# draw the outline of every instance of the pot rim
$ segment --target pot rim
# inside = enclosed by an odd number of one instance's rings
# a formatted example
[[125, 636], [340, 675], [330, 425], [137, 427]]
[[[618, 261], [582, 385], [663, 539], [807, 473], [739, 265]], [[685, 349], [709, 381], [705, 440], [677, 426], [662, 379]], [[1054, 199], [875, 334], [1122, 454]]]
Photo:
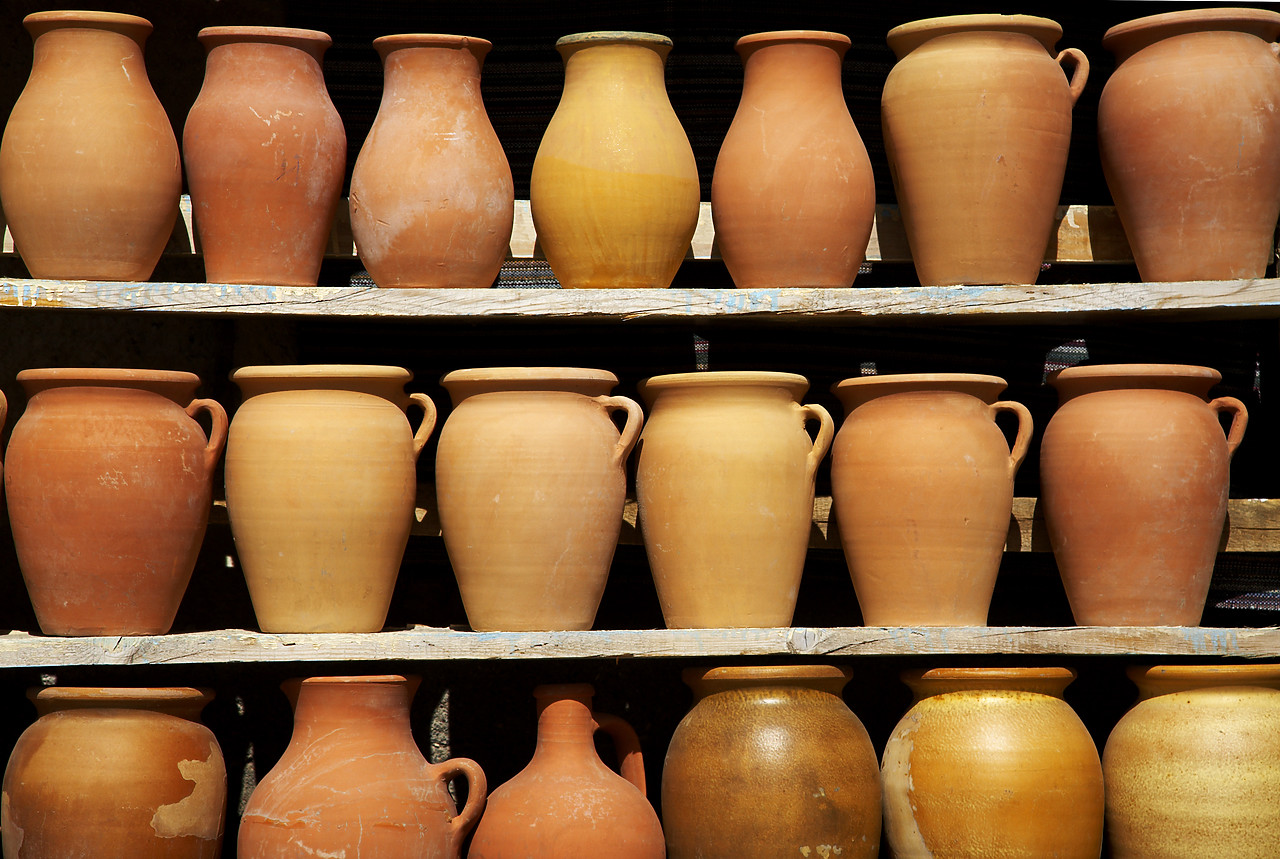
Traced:
[[377, 674], [375, 675], [323, 675], [301, 678], [298, 682], [300, 686], [319, 685], [394, 685], [409, 683], [411, 678], [407, 675], [393, 674]]
[[200, 713], [215, 697], [213, 690], [199, 687], [108, 687], [54, 686], [29, 690], [28, 695], [40, 715], [59, 712], [105, 709], [150, 710], [197, 722]]
[[287, 379], [367, 379], [408, 382], [413, 379], [413, 374], [405, 368], [387, 365], [343, 364], [301, 364], [297, 365], [249, 365], [234, 370], [229, 377], [233, 382]]
[[978, 13], [928, 18], [910, 22], [892, 28], [886, 36], [887, 42], [899, 60], [931, 39], [945, 35], [986, 30], [1025, 35], [1035, 39], [1051, 54], [1062, 35], [1061, 25], [1050, 19], [1037, 16], [1018, 14], [1013, 15]]
[[525, 387], [531, 383], [596, 383], [607, 384], [611, 387], [618, 384], [618, 377], [612, 372], [600, 369], [573, 367], [548, 367], [506, 366], [457, 369], [444, 374], [439, 381], [442, 386], [497, 382], [507, 382], [519, 385], [519, 390], [538, 390], [538, 386]]
[[404, 33], [382, 36], [373, 40], [373, 47], [384, 61], [391, 51], [409, 48], [444, 48], [466, 50], [473, 54], [478, 60], [483, 60], [493, 46], [491, 41], [477, 37], [451, 34], [416, 33]]
[[800, 685], [838, 695], [853, 676], [853, 671], [846, 667], [827, 664], [793, 664], [789, 665], [748, 665], [707, 668], [686, 668], [681, 673], [683, 682], [693, 690], [696, 698], [700, 699], [717, 691], [747, 687], [762, 687], [786, 685]]
[[1139, 687], [1140, 701], [1161, 695], [1196, 689], [1250, 686], [1280, 689], [1280, 663], [1214, 665], [1138, 665], [1129, 667], [1125, 674]]
[[56, 29], [74, 28], [78, 25], [115, 32], [134, 39], [140, 43], [144, 41], [155, 28], [148, 19], [132, 14], [91, 10], [49, 10], [29, 14], [23, 18], [23, 25], [34, 38]]
[[33, 368], [18, 372], [15, 378], [29, 398], [51, 389], [82, 388], [126, 388], [147, 391], [172, 400], [182, 406], [186, 406], [202, 383], [198, 375], [185, 371], [132, 368]]
[[[1051, 372], [1046, 378], [1046, 382], [1063, 394], [1066, 388], [1081, 387], [1079, 393], [1116, 387], [1135, 388], [1183, 389], [1177, 382], [1189, 383], [1187, 387], [1206, 392], [1223, 379], [1221, 373], [1213, 368], [1195, 365], [1148, 363], [1078, 365]], [[1136, 383], [1122, 386], [1105, 384], [1112, 380], [1135, 380]]]
[[[901, 681], [911, 688], [917, 700], [935, 695], [956, 691], [973, 691], [1015, 689], [1029, 685], [1040, 686], [1050, 691], [1039, 693], [1061, 698], [1066, 687], [1077, 678], [1077, 672], [1073, 669], [1057, 666], [1024, 667], [1018, 666], [1001, 666], [997, 667], [942, 667], [930, 669], [908, 669], [900, 673]], [[956, 684], [962, 688], [932, 692], [928, 689], [935, 684]]]
[[1252, 34], [1269, 42], [1275, 41], [1280, 34], [1280, 12], [1264, 9], [1237, 7], [1213, 7], [1172, 11], [1143, 17], [1120, 23], [1108, 29], [1102, 37], [1102, 46], [1122, 61], [1143, 48], [1163, 39], [1193, 33], [1213, 31], [1239, 31]]
[[566, 47], [576, 48], [580, 47], [614, 43], [641, 44], [649, 46], [664, 47], [669, 50], [673, 47], [673, 41], [667, 36], [650, 32], [615, 30], [602, 30], [600, 31], [588, 31], [565, 35], [556, 40], [555, 46], [557, 50]]
[[646, 378], [639, 383], [638, 390], [647, 401], [651, 401], [656, 394], [666, 390], [694, 389], [714, 387], [743, 387], [766, 386], [784, 388], [798, 401], [810, 388], [808, 379], [800, 374], [778, 371], [731, 370], [727, 371], [702, 371], [662, 374]]
[[735, 50], [744, 57], [748, 54], [763, 47], [779, 44], [809, 43], [834, 48], [842, 57], [851, 45], [851, 39], [846, 35], [831, 31], [807, 30], [775, 30], [744, 35], [735, 42]]
[[219, 46], [232, 43], [254, 43], [277, 44], [298, 48], [317, 55], [332, 45], [332, 38], [326, 33], [317, 30], [283, 27], [226, 25], [201, 28], [196, 37], [207, 51]]
[[954, 390], [958, 387], [987, 386], [994, 388], [993, 397], [1008, 387], [1007, 380], [994, 375], [944, 372], [934, 373], [881, 374], [848, 378], [834, 383], [829, 390], [838, 396], [843, 392], [854, 392], [882, 387], [899, 387], [904, 391]]

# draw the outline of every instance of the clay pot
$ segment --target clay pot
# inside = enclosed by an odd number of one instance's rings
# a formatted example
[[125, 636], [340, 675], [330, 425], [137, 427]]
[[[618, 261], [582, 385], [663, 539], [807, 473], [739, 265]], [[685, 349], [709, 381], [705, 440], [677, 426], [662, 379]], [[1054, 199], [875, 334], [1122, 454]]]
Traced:
[[687, 669], [682, 677], [694, 689], [695, 705], [677, 726], [668, 749], [662, 775], [662, 805], [670, 859], [799, 856], [877, 857], [881, 831], [881, 791], [875, 753], [865, 728], [840, 697], [852, 673], [849, 669], [817, 665], [783, 665]]
[[[791, 624], [812, 527], [815, 473], [834, 435], [834, 422], [822, 406], [799, 403], [809, 385], [803, 376], [779, 372], [723, 371], [655, 376], [641, 383], [641, 391], [651, 410], [639, 450], [636, 479], [639, 520], [664, 617], [668, 628], [785, 627]], [[806, 421], [819, 422], [816, 438], [811, 439], [806, 430]]]
[[555, 43], [566, 64], [563, 96], [542, 139], [533, 164], [529, 201], [540, 247], [563, 288], [668, 288], [687, 252], [697, 224], [700, 198], [699, 178], [692, 149], [667, 97], [663, 65], [673, 43], [666, 36], [627, 32], [593, 32], [564, 36]]
[[35, 40], [32, 73], [9, 117], [0, 146], [0, 200], [17, 249], [32, 278], [139, 281], [149, 278], [169, 239], [177, 218], [182, 179], [178, 146], [167, 115], [150, 86], [143, 57], [143, 44], [153, 28], [149, 21], [132, 15], [83, 11], [47, 11], [27, 15], [22, 22]]
[[[618, 379], [607, 371], [576, 368], [470, 368], [447, 373], [441, 380], [455, 406], [441, 431], [436, 459], [436, 493], [443, 539], [457, 580], [468, 621], [474, 630], [571, 630], [592, 628], [620, 532], [626, 487], [624, 466], [644, 422], [640, 406], [626, 397], [608, 396]], [[610, 415], [625, 410], [626, 422], [620, 434]]]
[[378, 113], [356, 161], [351, 181], [350, 200], [353, 236], [362, 262], [379, 287], [491, 287], [509, 250], [514, 214], [514, 189], [510, 166], [481, 101], [480, 70], [492, 43], [466, 36], [408, 34], [380, 37], [372, 43], [384, 62], [384, 90]]
[[[1046, 428], [1041, 447], [1041, 499], [1045, 523], [1075, 620], [1079, 625], [1199, 625], [1226, 515], [1230, 459], [1243, 437], [1248, 418], [1244, 404], [1232, 397], [1221, 397], [1206, 403], [1208, 392], [1222, 377], [1211, 368], [1175, 365], [1137, 364], [1071, 367], [1051, 375], [1048, 381], [1059, 391], [1060, 405]], [[1218, 417], [1223, 411], [1233, 416], [1229, 433], [1225, 438]]]
[[1102, 757], [1107, 793], [1106, 816], [1111, 855], [1117, 859], [1215, 856], [1264, 858], [1273, 855], [1280, 826], [1280, 664], [1259, 665], [1167, 666], [1131, 668], [1128, 673], [1140, 689], [1139, 701], [1110, 732]]
[[[1007, 384], [998, 377], [968, 374], [913, 374], [849, 378], [832, 386], [847, 414], [833, 445], [832, 494], [842, 543], [865, 623], [870, 626], [985, 625], [1010, 523], [1015, 475], [1031, 443], [1032, 419], [1028, 409], [1017, 402], [996, 400]], [[1002, 411], [1015, 414], [1018, 424], [1012, 452], [995, 419]]]
[[[245, 397], [232, 422], [227, 445], [226, 486], [228, 517], [260, 629], [267, 632], [372, 632], [382, 629], [415, 513], [416, 460], [436, 424], [435, 404], [424, 394], [403, 392], [413, 375], [402, 368], [362, 365], [245, 366], [231, 374]], [[425, 412], [417, 431], [412, 430], [404, 412], [412, 402]]]
[[[5, 490], [18, 562], [42, 632], [52, 635], [159, 635], [169, 631], [195, 566], [212, 503], [212, 476], [227, 436], [227, 415], [217, 401], [193, 398], [201, 379], [192, 373], [154, 370], [57, 368], [20, 371], [17, 377], [30, 399], [13, 430], [8, 447]], [[212, 426], [208, 439], [195, 419], [202, 412], [208, 413]]]
[[943, 668], [903, 672], [917, 699], [887, 741], [882, 760], [886, 837], [893, 855], [902, 859], [933, 856], [1097, 859], [1101, 852], [1104, 816], [1103, 777], [1098, 752], [1085, 726], [1061, 695], [1076, 673], [1062, 668]]
[[[612, 859], [662, 859], [665, 854], [663, 832], [658, 818], [645, 795], [645, 774], [639, 739], [630, 725], [618, 716], [591, 711], [593, 688], [587, 684], [541, 685], [533, 691], [538, 703], [537, 745], [531, 762], [509, 781], [493, 791], [468, 852], [469, 859], [558, 859], [562, 857], [608, 856]], [[623, 774], [619, 776], [603, 764], [592, 741], [596, 731], [603, 731], [612, 737]]]
[[749, 35], [738, 40], [736, 47], [746, 67], [741, 101], [717, 158], [711, 189], [711, 205], [717, 246], [734, 283], [741, 288], [850, 287], [865, 256], [875, 213], [875, 189], [870, 159], [846, 106], [841, 81], [841, 62], [851, 42], [846, 35], [814, 31], [781, 31]]
[[346, 140], [343, 124], [325, 88], [321, 62], [331, 37], [318, 31], [269, 27], [207, 27], [198, 35], [208, 54], [203, 86], [185, 122], [183, 148], [195, 224], [199, 234], [207, 279], [211, 282], [315, 287], [340, 199], [345, 170]]
[[14, 747], [4, 775], [0, 822], [4, 856], [25, 859], [66, 859], [70, 857], [136, 857], [140, 859], [215, 859], [220, 858], [227, 790], [225, 763], [214, 733], [198, 722], [200, 712], [213, 694], [193, 688], [98, 688], [48, 687], [33, 695], [40, 718], [24, 731]]
[[[345, 856], [354, 859], [403, 859], [422, 856], [455, 859], [485, 805], [486, 779], [478, 764], [462, 757], [430, 765], [418, 749], [411, 732], [409, 710], [413, 690], [404, 676], [310, 677], [297, 685], [293, 736], [283, 754], [251, 794], [240, 821], [237, 849], [238, 859], [270, 859], [300, 856]], [[450, 778], [464, 776], [467, 786], [466, 802], [459, 813], [447, 789]]]
[[[1086, 84], [1089, 66], [1084, 54], [1073, 48], [1053, 54], [1062, 27], [1050, 20], [1026, 15], [973, 14], [924, 19], [893, 28], [887, 41], [899, 60], [887, 77], [882, 96], [882, 128], [892, 176], [917, 275], [923, 285], [1035, 283], [1054, 225], [1071, 135], [1071, 110]], [[1068, 59], [1074, 67], [1069, 83], [1058, 65]]]

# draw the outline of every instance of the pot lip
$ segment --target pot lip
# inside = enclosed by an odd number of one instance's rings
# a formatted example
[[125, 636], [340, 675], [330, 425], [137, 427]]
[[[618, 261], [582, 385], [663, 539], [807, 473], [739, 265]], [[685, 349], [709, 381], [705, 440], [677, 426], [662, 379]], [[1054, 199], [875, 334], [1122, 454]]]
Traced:
[[396, 685], [408, 683], [410, 679], [407, 675], [391, 674], [378, 674], [376, 675], [324, 675], [305, 677], [298, 681], [302, 686], [325, 685], [337, 686], [350, 685]]
[[832, 31], [806, 30], [779, 30], [754, 33], [743, 36], [736, 41], [735, 49], [740, 55], [766, 46], [777, 44], [809, 43], [832, 47], [842, 55], [851, 45], [851, 39], [846, 35]]
[[36, 368], [19, 371], [15, 378], [20, 383], [53, 383], [63, 386], [76, 383], [87, 383], [142, 382], [187, 385], [200, 385], [200, 379], [196, 374], [184, 371], [137, 368], [90, 368], [60, 367], [56, 368]]
[[508, 366], [457, 369], [444, 374], [439, 380], [442, 386], [495, 382], [508, 382], [522, 384], [521, 390], [538, 389], [523, 386], [529, 383], [545, 382], [558, 383], [588, 383], [607, 384], [611, 387], [618, 384], [618, 377], [612, 372], [600, 369], [573, 367], [548, 367]]
[[853, 377], [836, 382], [830, 388], [831, 392], [838, 395], [845, 392], [851, 393], [886, 387], [895, 387], [910, 391], [953, 390], [958, 386], [989, 386], [996, 389], [993, 393], [998, 393], [1009, 387], [1006, 380], [995, 375], [944, 372], [932, 373], [888, 374]]
[[328, 34], [318, 30], [282, 27], [223, 25], [202, 28], [197, 35], [198, 40], [208, 49], [220, 45], [235, 42], [280, 44], [323, 50], [332, 44], [332, 39]]
[[1164, 38], [1204, 31], [1240, 30], [1253, 33], [1268, 41], [1274, 41], [1280, 34], [1280, 12], [1264, 9], [1237, 7], [1213, 7], [1172, 11], [1138, 18], [1118, 24], [1108, 29], [1102, 37], [1102, 46], [1123, 60], [1140, 49]]
[[210, 689], [194, 687], [102, 687], [54, 686], [30, 690], [28, 696], [42, 715], [48, 713], [95, 709], [153, 709], [194, 721], [202, 709], [215, 698], [215, 693]]
[[1220, 382], [1222, 377], [1220, 372], [1212, 368], [1196, 365], [1148, 363], [1078, 365], [1051, 372], [1046, 379], [1047, 383], [1056, 387], [1060, 383], [1131, 378], [1131, 377], [1174, 380], [1181, 379], [1206, 382], [1211, 385]]
[[1129, 667], [1125, 673], [1139, 687], [1140, 695], [1143, 700], [1163, 694], [1200, 688], [1218, 688], [1232, 686], [1258, 686], [1280, 690], [1280, 663], [1213, 665], [1138, 665]]
[[118, 32], [139, 40], [143, 39], [153, 31], [153, 24], [148, 19], [132, 14], [91, 10], [48, 10], [29, 14], [23, 18], [23, 25], [34, 37], [54, 29], [72, 27], [78, 24]]
[[682, 681], [695, 692], [695, 697], [700, 698], [717, 691], [747, 686], [756, 687], [794, 684], [816, 688], [836, 694], [849, 682], [854, 673], [848, 667], [826, 664], [790, 664], [786, 665], [744, 665], [707, 668], [687, 668], [682, 671]]
[[649, 402], [661, 391], [696, 389], [716, 387], [738, 387], [771, 386], [784, 388], [797, 400], [809, 390], [809, 381], [800, 374], [777, 371], [731, 370], [727, 371], [699, 371], [656, 375], [642, 380], [638, 386], [639, 391]]
[[251, 365], [238, 368], [229, 375], [232, 382], [290, 379], [367, 379], [406, 382], [412, 380], [413, 374], [405, 368], [387, 365], [343, 364], [302, 364], [298, 365]]
[[939, 36], [971, 31], [990, 30], [1027, 35], [1039, 42], [1047, 51], [1052, 52], [1057, 42], [1062, 36], [1061, 25], [1050, 19], [1037, 16], [1018, 14], [1013, 15], [978, 13], [927, 18], [906, 23], [891, 29], [885, 38], [899, 60], [929, 40]]
[[483, 58], [493, 47], [492, 42], [482, 38], [464, 35], [429, 33], [403, 33], [383, 36], [374, 39], [372, 45], [383, 59], [392, 51], [401, 49], [418, 47], [427, 48], [449, 48], [467, 50], [479, 58]]
[[625, 31], [605, 30], [575, 33], [560, 37], [555, 44], [555, 48], [565, 61], [577, 51], [588, 48], [609, 45], [635, 45], [652, 49], [665, 61], [673, 46], [673, 42], [669, 37], [660, 34], [636, 31]]

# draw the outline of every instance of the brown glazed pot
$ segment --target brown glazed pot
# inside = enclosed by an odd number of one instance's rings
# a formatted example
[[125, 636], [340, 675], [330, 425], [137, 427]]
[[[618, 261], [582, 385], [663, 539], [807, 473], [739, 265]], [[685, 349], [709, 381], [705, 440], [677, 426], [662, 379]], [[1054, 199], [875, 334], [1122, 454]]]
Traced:
[[[1199, 625], [1226, 515], [1230, 459], [1243, 437], [1248, 415], [1244, 405], [1232, 396], [1207, 401], [1209, 390], [1222, 378], [1215, 369], [1179, 365], [1134, 364], [1071, 367], [1048, 377], [1059, 393], [1060, 405], [1047, 426], [1041, 445], [1041, 495], [1045, 524], [1077, 625]], [[1229, 434], [1225, 438], [1218, 417], [1223, 411], [1233, 416]]]
[[[467, 854], [470, 859], [560, 859], [564, 857], [609, 857], [613, 859], [663, 859], [665, 853], [663, 832], [657, 816], [646, 797], [644, 767], [639, 740], [633, 728], [618, 716], [591, 711], [593, 688], [587, 684], [541, 685], [533, 691], [538, 703], [537, 745], [532, 760], [516, 776], [492, 792]], [[601, 760], [592, 741], [596, 731], [604, 731], [613, 739], [623, 775], [612, 772]]]
[[270, 27], [209, 27], [198, 32], [207, 53], [205, 81], [185, 123], [183, 138], [183, 156], [208, 282], [315, 287], [341, 195], [345, 169], [346, 141], [344, 127], [325, 87], [321, 62], [331, 37], [318, 31]]
[[0, 197], [17, 250], [34, 278], [139, 281], [148, 280], [166, 245], [177, 219], [182, 181], [178, 144], [167, 116], [148, 80], [142, 47], [153, 26], [145, 19], [130, 15], [85, 11], [46, 11], [25, 16], [23, 23], [35, 41], [32, 72], [10, 115], [0, 145]]
[[[192, 373], [154, 370], [57, 368], [20, 371], [17, 377], [30, 399], [14, 428], [7, 448], [5, 491], [18, 562], [42, 632], [52, 635], [144, 635], [168, 633], [194, 569], [212, 504], [212, 477], [227, 437], [227, 416], [217, 401], [193, 398], [201, 380]], [[195, 417], [205, 411], [213, 426], [208, 439]]]
[[1196, 859], [1212, 855], [1259, 859], [1274, 856], [1280, 825], [1280, 664], [1133, 667], [1128, 674], [1139, 687], [1139, 700], [1111, 731], [1102, 756], [1107, 791], [1106, 814], [1111, 856], [1121, 859]]
[[509, 249], [514, 213], [514, 186], [508, 161], [487, 114], [481, 97], [480, 70], [491, 43], [483, 39], [451, 35], [404, 34], [379, 37], [373, 43], [384, 63], [384, 89], [377, 116], [356, 160], [351, 182], [350, 200], [353, 235], [361, 260], [379, 287], [489, 287], [494, 283]]
[[881, 790], [874, 750], [864, 726], [841, 700], [841, 691], [852, 675], [848, 669], [819, 665], [786, 665], [687, 669], [682, 677], [694, 689], [695, 705], [677, 726], [668, 750], [662, 775], [662, 806], [670, 859], [760, 859], [783, 856], [835, 857], [869, 859], [878, 855], [881, 830]]
[[[1014, 477], [1026, 454], [1032, 435], [1032, 416], [1022, 404], [996, 400], [1007, 384], [999, 377], [968, 374], [915, 374], [856, 377], [832, 386], [847, 414], [833, 445], [832, 492], [840, 536], [866, 626], [985, 625], [1011, 518]], [[1012, 452], [995, 419], [1002, 412], [1013, 412], [1019, 422]]]
[[[466, 758], [454, 758], [439, 764], [428, 764], [413, 739], [409, 715], [412, 690], [406, 677], [390, 675], [342, 677], [311, 677], [298, 684], [293, 735], [284, 753], [251, 794], [240, 821], [237, 849], [238, 859], [275, 859], [279, 857], [326, 856], [354, 859], [406, 859], [412, 857], [455, 859], [485, 805], [486, 781], [480, 766]], [[467, 784], [467, 799], [459, 812], [447, 789], [449, 779], [463, 775]]]
[[852, 285], [865, 256], [875, 214], [875, 189], [869, 157], [846, 105], [841, 82], [841, 62], [851, 42], [846, 35], [816, 31], [777, 31], [744, 36], [735, 45], [745, 65], [742, 99], [716, 159], [710, 200], [717, 247], [734, 282], [739, 288], [844, 287]]
[[[457, 369], [441, 379], [455, 406], [441, 430], [436, 459], [436, 493], [442, 533], [470, 626], [475, 630], [571, 630], [592, 628], [620, 533], [626, 488], [625, 463], [644, 423], [640, 405], [625, 397], [607, 395], [618, 382], [615, 375], [603, 370], [553, 367]], [[620, 433], [610, 417], [615, 411], [626, 411], [626, 422]]]
[[[1073, 48], [1053, 53], [1062, 28], [1052, 20], [1024, 15], [975, 14], [926, 19], [894, 27], [887, 40], [899, 61], [887, 77], [882, 96], [882, 127], [889, 164], [917, 275], [923, 285], [1034, 283], [1045, 255], [1059, 201], [1071, 135], [1071, 111], [1086, 83], [1089, 65], [1083, 53]], [[1065, 79], [1060, 64], [1068, 60], [1074, 67], [1070, 82]]]
[[882, 762], [886, 838], [893, 855], [899, 859], [936, 856], [1023, 859], [1097, 859], [1101, 853], [1104, 816], [1103, 775], [1096, 746], [1082, 722], [1061, 695], [1076, 673], [1064, 668], [943, 668], [903, 672], [903, 680], [913, 689], [916, 701], [887, 740]]
[[1280, 208], [1280, 64], [1277, 60], [1280, 13], [1264, 9], [1217, 8], [1176, 11], [1138, 19], [1109, 28], [1102, 44], [1116, 55], [1117, 67], [1101, 93], [1098, 109], [1098, 139], [1103, 169], [1142, 278], [1149, 281], [1261, 278], [1273, 255], [1274, 235]]
[[50, 687], [33, 695], [40, 718], [24, 731], [14, 747], [4, 775], [0, 819], [4, 856], [13, 859], [66, 859], [70, 857], [135, 857], [139, 859], [215, 859], [220, 858], [227, 790], [225, 762], [214, 734], [199, 722], [199, 714], [213, 694], [193, 688], [98, 688]]

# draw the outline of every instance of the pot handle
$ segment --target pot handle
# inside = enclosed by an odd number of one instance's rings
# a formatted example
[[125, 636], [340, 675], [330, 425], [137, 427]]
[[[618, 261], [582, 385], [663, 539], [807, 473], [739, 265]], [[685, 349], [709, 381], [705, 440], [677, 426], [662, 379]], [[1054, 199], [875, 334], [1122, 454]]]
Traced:
[[1209, 408], [1217, 414], [1225, 411], [1231, 413], [1233, 417], [1231, 425], [1228, 431], [1227, 440], [1228, 460], [1232, 456], [1242, 440], [1248, 423], [1248, 413], [1244, 404], [1237, 398], [1225, 396], [1214, 399], [1208, 403]]
[[462, 840], [477, 823], [487, 801], [487, 779], [480, 765], [471, 759], [463, 758], [452, 758], [440, 764], [442, 778], [447, 781], [457, 776], [464, 776], [467, 783], [467, 799], [462, 810], [448, 821], [451, 844], [460, 845]]
[[639, 437], [644, 420], [643, 412], [639, 404], [629, 398], [621, 396], [600, 396], [592, 399], [610, 414], [623, 409], [627, 414], [627, 418], [614, 449], [614, 465], [623, 465]]
[[825, 456], [829, 449], [835, 433], [834, 421], [829, 413], [823, 406], [815, 404], [804, 404], [799, 406], [801, 414], [806, 423], [811, 420], [819, 421], [819, 429], [806, 460], [806, 469], [807, 477], [812, 480], [820, 463]]
[[1033, 420], [1030, 412], [1023, 404], [1013, 401], [997, 401], [990, 406], [993, 421], [998, 412], [1012, 412], [1018, 417], [1018, 428], [1014, 443], [1011, 450], [1009, 471], [1011, 479], [1016, 473], [1028, 451], [1034, 427]]
[[425, 393], [411, 393], [409, 396], [412, 403], [416, 404], [423, 410], [424, 416], [413, 437], [413, 452], [415, 461], [431, 435], [437, 422], [437, 410], [435, 404]]
[[1090, 67], [1089, 62], [1085, 54], [1077, 48], [1067, 48], [1060, 52], [1055, 59], [1060, 65], [1064, 59], [1073, 59], [1075, 67], [1069, 80], [1069, 88], [1073, 105], [1082, 93], [1088, 78]]
[[209, 414], [211, 421], [211, 428], [205, 450], [205, 467], [207, 473], [212, 473], [223, 450], [227, 437], [229, 425], [229, 419], [223, 406], [213, 399], [194, 399], [185, 409], [186, 414], [194, 420], [197, 414], [203, 411]]
[[612, 714], [592, 712], [592, 716], [598, 729], [608, 734], [613, 741], [620, 764], [620, 774], [643, 794], [647, 797], [645, 772], [639, 739], [633, 727], [622, 718]]

